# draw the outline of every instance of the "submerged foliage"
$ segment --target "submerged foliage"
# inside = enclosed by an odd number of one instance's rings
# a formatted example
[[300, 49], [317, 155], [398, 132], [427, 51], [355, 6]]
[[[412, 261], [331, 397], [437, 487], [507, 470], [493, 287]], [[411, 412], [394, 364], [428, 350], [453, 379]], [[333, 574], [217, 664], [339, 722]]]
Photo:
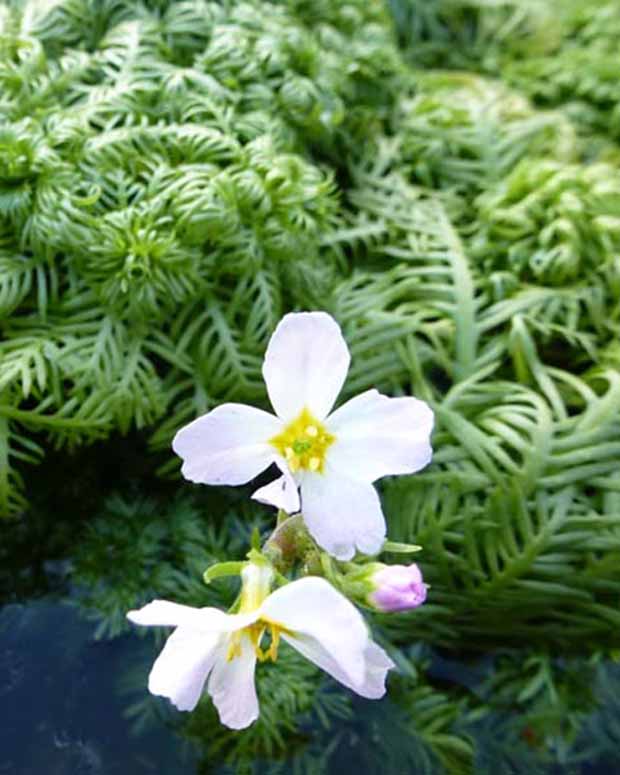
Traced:
[[[416, 638], [448, 648], [538, 645], [524, 674], [504, 660], [488, 697], [534, 698], [549, 681], [549, 650], [618, 648], [620, 561], [620, 183], [617, 7], [614, 2], [443, 0], [237, 1], [13, 0], [0, 8], [0, 512], [28, 520], [24, 477], [52, 445], [76, 453], [117, 433], [139, 432], [149, 442], [149, 471], [175, 475], [169, 442], [179, 426], [227, 399], [266, 404], [260, 369], [265, 346], [278, 319], [289, 309], [326, 309], [340, 321], [353, 356], [345, 398], [369, 387], [416, 395], [431, 403], [437, 416], [434, 463], [420, 475], [383, 483], [390, 538], [424, 545], [419, 561], [431, 586], [428, 604], [413, 613], [381, 622], [404, 649]], [[226, 493], [219, 493], [231, 523], [221, 532], [208, 507], [125, 498], [110, 502], [81, 544], [78, 578], [89, 591], [84, 601], [104, 615], [100, 634], [117, 634], [124, 612], [154, 592], [200, 606], [204, 565], [241, 549], [235, 540], [261, 524], [261, 506], [245, 511]], [[395, 692], [424, 730], [416, 767], [466, 773], [474, 755], [479, 773], [532, 769], [538, 744], [483, 714], [465, 732], [457, 730], [461, 698], [438, 695], [422, 678]], [[256, 756], [284, 755], [280, 741], [307, 712], [321, 713], [320, 684], [291, 658], [290, 672], [312, 695], [283, 697], [285, 716], [235, 743], [225, 736], [214, 741], [235, 765]], [[496, 738], [519, 741], [520, 763], [492, 759]], [[342, 719], [351, 708], [332, 697], [324, 713]], [[570, 736], [579, 738], [582, 719], [571, 704]], [[210, 601], [223, 604], [231, 590], [217, 586]], [[187, 733], [200, 738], [210, 710]], [[620, 738], [611, 724], [600, 750]], [[308, 747], [306, 764], [328, 754]]]

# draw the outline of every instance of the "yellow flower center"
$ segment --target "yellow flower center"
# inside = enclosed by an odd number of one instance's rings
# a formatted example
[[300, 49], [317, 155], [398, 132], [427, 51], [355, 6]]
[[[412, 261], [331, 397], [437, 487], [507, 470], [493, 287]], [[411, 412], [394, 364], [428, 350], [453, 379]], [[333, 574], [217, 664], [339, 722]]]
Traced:
[[[241, 638], [246, 634], [250, 639], [254, 648], [257, 658], [261, 662], [265, 661], [269, 659], [274, 663], [277, 659], [281, 632], [286, 632], [285, 628], [273, 622], [263, 621], [258, 621], [241, 630], [234, 632], [230, 637], [226, 658], [229, 662], [242, 654]], [[261, 641], [264, 635], [269, 629], [271, 640], [269, 647], [264, 651], [261, 647]]]
[[312, 415], [307, 408], [304, 408], [296, 419], [290, 422], [281, 433], [268, 440], [286, 460], [291, 471], [308, 470], [322, 473], [324, 469], [326, 453], [327, 450], [335, 440], [335, 436], [329, 433], [325, 426]]
[[[248, 636], [255, 651], [258, 660], [262, 662], [268, 659], [275, 662], [277, 658], [280, 634], [288, 631], [281, 625], [266, 618], [262, 617], [249, 625], [232, 633], [229, 637], [226, 658], [229, 662], [242, 655], [242, 639]], [[269, 594], [273, 579], [273, 571], [269, 565], [249, 562], [242, 572], [242, 586], [240, 598], [239, 613], [246, 613], [256, 611], [262, 604]], [[269, 646], [265, 651], [261, 647], [261, 641], [268, 630], [271, 640]]]

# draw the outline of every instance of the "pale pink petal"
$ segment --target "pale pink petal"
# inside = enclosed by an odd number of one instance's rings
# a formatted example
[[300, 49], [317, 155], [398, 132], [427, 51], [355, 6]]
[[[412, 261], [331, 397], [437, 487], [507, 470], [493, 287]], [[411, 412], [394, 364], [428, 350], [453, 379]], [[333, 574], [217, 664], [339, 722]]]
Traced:
[[432, 454], [430, 440], [434, 419], [433, 412], [426, 403], [412, 397], [390, 398], [373, 389], [365, 392], [347, 402], [328, 418], [326, 427], [337, 438], [328, 451], [329, 464], [333, 469], [350, 478], [370, 482], [387, 475], [410, 474], [422, 469], [430, 462]]
[[379, 699], [386, 693], [385, 682], [388, 671], [396, 666], [394, 663], [382, 648], [370, 639], [365, 652], [366, 666], [365, 676], [362, 683], [354, 688], [357, 693], [369, 699]]
[[240, 404], [229, 403], [221, 405], [179, 430], [173, 440], [172, 448], [183, 460], [182, 473], [185, 478], [194, 482], [213, 485], [237, 485], [246, 483], [271, 464], [274, 457], [274, 449], [268, 440], [281, 431], [282, 423], [273, 415], [256, 408]]
[[179, 627], [168, 639], [162, 651], [156, 660], [149, 676], [149, 691], [153, 694], [168, 698], [179, 710], [186, 711], [193, 710], [200, 698], [207, 677], [214, 663], [219, 647], [226, 637], [216, 632], [198, 632], [187, 627]]
[[352, 603], [325, 580], [317, 577], [305, 577], [278, 589], [265, 600], [261, 609], [261, 619], [285, 626], [288, 641], [304, 655], [331, 673], [324, 659], [321, 663], [309, 655], [327, 653], [343, 673], [347, 675], [350, 682], [358, 684], [363, 681], [365, 673], [364, 653], [368, 639], [368, 632], [362, 616]]
[[242, 628], [256, 621], [257, 616], [253, 612], [245, 614], [228, 614], [218, 609], [212, 607], [196, 608], [164, 600], [153, 600], [141, 609], [129, 611], [126, 616], [133, 623], [144, 626], [173, 626], [186, 627], [196, 631], [211, 632], [231, 632]]
[[215, 620], [226, 615], [217, 609], [201, 609], [165, 600], [155, 599], [138, 610], [132, 610], [127, 613], [127, 618], [135, 624], [146, 626], [183, 626], [199, 628], [205, 619], [204, 610], [213, 612]]
[[371, 555], [378, 554], [386, 538], [386, 527], [378, 495], [372, 484], [339, 475], [328, 466], [324, 473], [304, 473], [301, 484], [301, 503], [303, 518], [314, 540], [324, 549], [339, 560], [350, 560], [356, 551]]
[[297, 485], [291, 474], [287, 465], [283, 458], [279, 457], [274, 461], [282, 473], [281, 477], [255, 491], [251, 497], [261, 503], [272, 506], [283, 511], [288, 514], [298, 513], [300, 505], [299, 496]]
[[260, 615], [259, 609], [265, 598], [269, 595], [274, 577], [274, 571], [271, 565], [265, 562], [250, 562], [245, 564], [241, 573], [242, 585], [239, 601], [239, 610], [249, 612], [245, 614], [240, 614], [237, 616], [250, 616], [254, 617], [254, 621], [258, 619]]
[[350, 360], [348, 348], [337, 323], [331, 316], [323, 312], [288, 313], [280, 322], [273, 333], [265, 355], [263, 374], [272, 405], [277, 415], [287, 422], [296, 418], [305, 406], [318, 420], [324, 419], [331, 409], [345, 380]]
[[363, 697], [370, 699], [379, 699], [386, 693], [385, 682], [388, 670], [394, 667], [394, 663], [379, 646], [369, 639], [363, 651], [364, 671], [361, 680], [353, 681], [348, 673], [327, 649], [321, 644], [307, 636], [282, 634], [283, 639], [304, 656], [345, 686]]
[[248, 726], [259, 717], [259, 706], [255, 688], [254, 675], [256, 660], [256, 654], [250, 638], [246, 634], [242, 634], [240, 641], [241, 653], [229, 660], [227, 649], [219, 651], [208, 683], [208, 691], [218, 711], [222, 723], [232, 729], [242, 729]]

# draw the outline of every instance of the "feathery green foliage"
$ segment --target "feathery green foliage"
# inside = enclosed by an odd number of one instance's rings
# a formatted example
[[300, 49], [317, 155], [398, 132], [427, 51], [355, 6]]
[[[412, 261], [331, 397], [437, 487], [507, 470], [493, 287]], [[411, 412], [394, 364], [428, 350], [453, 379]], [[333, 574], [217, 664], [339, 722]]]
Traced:
[[386, 86], [400, 68], [381, 6], [360, 3], [333, 9], [318, 30], [309, 9], [302, 5], [242, 3], [231, 6], [201, 1], [150, 5], [68, 0], [61, 2], [10, 3], [1, 13], [0, 82], [3, 98], [0, 138], [0, 208], [1, 416], [5, 424], [7, 468], [0, 484], [2, 513], [17, 514], [25, 507], [12, 461], [21, 431], [43, 430], [53, 443], [74, 445], [133, 427], [152, 429], [154, 446], [167, 446], [175, 428], [216, 401], [242, 396], [263, 399], [259, 358], [273, 326], [287, 306], [316, 306], [341, 260], [320, 243], [338, 215], [334, 172], [320, 160], [341, 157], [343, 150], [354, 146], [394, 98], [394, 90]]
[[[590, 722], [575, 704], [588, 694], [569, 668], [549, 657], [550, 650], [618, 648], [620, 578], [620, 219], [620, 96], [617, 75], [619, 23], [615, 2], [479, 0], [327, 0], [215, 1], [13, 0], [0, 8], [0, 513], [28, 520], [24, 477], [53, 445], [74, 454], [111, 436], [136, 432], [149, 441], [151, 473], [176, 474], [169, 443], [177, 428], [224, 400], [266, 404], [260, 363], [276, 321], [289, 309], [326, 309], [340, 321], [353, 356], [344, 398], [373, 386], [393, 395], [412, 393], [431, 403], [437, 415], [433, 464], [420, 474], [382, 484], [390, 538], [423, 545], [420, 562], [431, 589], [428, 603], [411, 615], [380, 618], [405, 678], [393, 678], [396, 726], [411, 744], [411, 766], [422, 772], [545, 772], [553, 752], [587, 739]], [[206, 592], [200, 578], [206, 564], [240, 553], [253, 525], [263, 526], [265, 511], [219, 491], [207, 502], [120, 497], [108, 503], [83, 537], [75, 572], [87, 605], [102, 616], [99, 635], [115, 635], [125, 627], [124, 612], [154, 594], [197, 605], [227, 603], [235, 591], [219, 580]], [[214, 729], [208, 702], [185, 729], [191, 740], [209, 738], [206, 751], [240, 769], [265, 756], [276, 773], [293, 763], [301, 774], [338, 761], [340, 736], [376, 734], [378, 719], [350, 720], [351, 705], [289, 654], [281, 670], [264, 672], [265, 722], [235, 739]], [[430, 676], [404, 653], [414, 638], [450, 649], [509, 647], [485, 693], [439, 692]], [[524, 705], [554, 751], [528, 738], [504, 709]], [[310, 716], [332, 729], [334, 748], [317, 747], [300, 732]], [[592, 664], [591, 679], [601, 689], [619, 678], [605, 662]], [[619, 731], [606, 721], [595, 741], [607, 757]], [[384, 748], [359, 754], [389, 762], [389, 739]], [[295, 756], [287, 760], [285, 742], [295, 739]]]

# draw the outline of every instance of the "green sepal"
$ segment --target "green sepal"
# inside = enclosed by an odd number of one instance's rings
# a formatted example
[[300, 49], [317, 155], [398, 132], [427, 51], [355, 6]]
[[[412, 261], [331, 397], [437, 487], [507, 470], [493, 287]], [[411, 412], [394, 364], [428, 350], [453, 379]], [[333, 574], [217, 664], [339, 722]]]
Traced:
[[260, 548], [253, 545], [251, 549], [247, 552], [246, 556], [249, 561], [256, 564], [261, 565], [271, 565], [269, 560]]
[[227, 576], [235, 576], [240, 575], [243, 568], [246, 563], [243, 561], [229, 561], [227, 562], [222, 562], [211, 566], [204, 572], [203, 577], [204, 582], [207, 584], [211, 583], [214, 579]]
[[278, 571], [276, 569], [274, 572], [274, 580], [277, 587], [281, 587], [286, 585], [292, 581], [288, 578]]
[[406, 554], [415, 553], [422, 550], [421, 546], [412, 544], [389, 541], [385, 541], [381, 550], [383, 552], [389, 552], [397, 554]]
[[260, 552], [261, 550], [261, 538], [259, 529], [255, 526], [251, 535], [251, 546], [253, 550]]

